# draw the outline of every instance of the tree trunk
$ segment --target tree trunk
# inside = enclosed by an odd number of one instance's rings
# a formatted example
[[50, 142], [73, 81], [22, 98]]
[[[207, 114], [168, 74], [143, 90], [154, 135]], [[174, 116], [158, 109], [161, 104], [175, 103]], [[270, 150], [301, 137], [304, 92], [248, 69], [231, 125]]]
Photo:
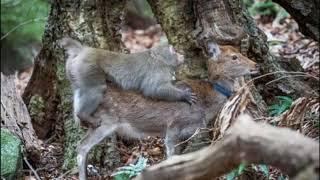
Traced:
[[319, 30], [320, 28], [320, 5], [319, 0], [293, 0], [289, 1], [285, 0], [272, 0], [282, 6], [295, 20], [298, 23], [300, 31], [306, 36], [307, 36], [319, 42], [320, 38]]
[[[56, 44], [56, 40], [66, 36], [78, 39], [85, 44], [92, 47], [97, 47], [114, 51], [119, 51], [123, 49], [121, 41], [121, 35], [119, 32], [121, 23], [121, 19], [125, 4], [125, 1], [105, 1], [101, 0], [95, 1], [88, 0], [76, 1], [62, 1], [58, 0], [52, 2], [50, 15], [49, 15], [43, 38], [43, 47], [40, 52], [35, 61], [34, 72], [24, 94], [24, 100], [29, 106], [29, 110], [35, 106], [43, 107], [32, 117], [34, 125], [38, 135], [42, 138], [48, 138], [55, 129], [57, 134], [64, 134], [65, 149], [64, 166], [65, 169], [70, 169], [75, 166], [75, 150], [78, 142], [83, 134], [83, 131], [74, 125], [72, 105], [72, 93], [69, 83], [66, 79], [65, 72], [65, 58], [61, 49]], [[108, 143], [106, 140], [100, 148], [96, 148], [91, 160], [97, 162], [94, 164], [102, 164], [106, 167], [113, 168], [118, 165], [120, 159], [113, 143]], [[110, 146], [108, 149], [102, 146]], [[111, 139], [115, 140], [115, 136]]]
[[1, 128], [6, 128], [19, 137], [22, 141], [24, 145], [24, 150], [29, 154], [32, 159], [32, 161], [36, 162], [40, 159], [41, 143], [38, 138], [35, 134], [35, 132], [31, 123], [31, 119], [28, 111], [22, 99], [18, 93], [14, 81], [14, 75], [6, 76], [1, 73]]

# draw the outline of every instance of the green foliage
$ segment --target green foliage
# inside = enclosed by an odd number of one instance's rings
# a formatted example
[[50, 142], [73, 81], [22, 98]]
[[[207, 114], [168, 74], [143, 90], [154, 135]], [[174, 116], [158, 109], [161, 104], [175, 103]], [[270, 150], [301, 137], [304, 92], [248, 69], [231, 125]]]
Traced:
[[318, 119], [316, 119], [316, 127], [320, 129], [320, 120]]
[[256, 1], [258, 0], [242, 0], [244, 5], [248, 10], [251, 16], [262, 15], [271, 15], [275, 17], [280, 20], [284, 18], [285, 17], [289, 16], [289, 15], [282, 7], [277, 4], [272, 2], [272, 0]]
[[[247, 164], [241, 163], [238, 167], [228, 174], [226, 177], [227, 180], [233, 180], [235, 179], [242, 174], [243, 174], [243, 173], [246, 169], [246, 165]], [[268, 178], [270, 174], [269, 170], [269, 166], [264, 164], [261, 164], [256, 166], [254, 165], [253, 164], [253, 169], [256, 171], [261, 171], [266, 178], [268, 179]]]
[[142, 11], [143, 16], [152, 17], [154, 16], [150, 6], [146, 0], [133, 0], [136, 7], [141, 13]]
[[45, 107], [45, 103], [43, 97], [39, 96], [40, 95], [35, 95], [31, 97], [29, 104], [29, 110], [30, 116], [31, 116], [33, 120], [37, 121], [39, 123], [43, 121], [44, 121], [45, 114], [44, 111]]
[[257, 1], [249, 8], [249, 12], [254, 16], [258, 14], [263, 15], [276, 15], [278, 11], [276, 4], [274, 4], [271, 0], [268, 0], [264, 1]]
[[33, 41], [40, 41], [43, 33], [46, 17], [48, 16], [49, 6], [48, 2], [44, 0], [30, 0], [26, 1], [18, 0], [1, 0], [1, 37], [5, 35], [6, 33], [11, 32], [7, 37], [11, 42], [15, 42], [15, 44], [20, 44], [24, 42]]
[[4, 177], [4, 179], [14, 179], [14, 177], [22, 166], [22, 161], [21, 144], [21, 140], [10, 132], [9, 130], [2, 128], [1, 129], [1, 177]]
[[137, 163], [135, 165], [131, 164], [128, 166], [126, 166], [118, 168], [119, 171], [113, 174], [114, 180], [128, 180], [133, 177], [137, 176], [139, 174], [145, 169], [147, 165], [147, 161], [148, 159], [141, 156], [140, 156]]
[[244, 5], [247, 9], [249, 8], [254, 4], [255, 0], [242, 0], [242, 1]]
[[243, 163], [242, 163], [238, 166], [239, 167], [235, 169], [227, 175], [226, 179], [229, 180], [231, 180], [235, 179], [235, 178], [243, 173], [246, 167], [247, 166]]
[[260, 170], [261, 172], [262, 170], [262, 174], [263, 173], [265, 177], [269, 177], [269, 167], [267, 165], [263, 164], [259, 165], [258, 166]]
[[276, 97], [278, 101], [278, 103], [273, 105], [269, 107], [269, 115], [272, 116], [278, 116], [291, 107], [292, 102], [293, 102], [292, 98], [285, 96], [276, 96]]
[[279, 176], [278, 176], [277, 180], [287, 180], [289, 178], [285, 177], [287, 176], [281, 175]]
[[277, 40], [269, 40], [268, 43], [269, 46], [273, 46], [285, 44], [286, 42], [285, 41]]
[[289, 13], [284, 9], [280, 7], [280, 9], [277, 15], [276, 19], [280, 20], [279, 21], [283, 19], [284, 19], [284, 18], [289, 16]]

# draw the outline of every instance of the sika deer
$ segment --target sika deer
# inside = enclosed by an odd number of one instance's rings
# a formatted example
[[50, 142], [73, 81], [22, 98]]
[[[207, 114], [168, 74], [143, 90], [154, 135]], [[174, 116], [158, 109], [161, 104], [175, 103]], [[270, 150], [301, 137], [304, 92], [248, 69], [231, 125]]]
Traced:
[[220, 48], [216, 45], [210, 44], [213, 51], [212, 58], [208, 60], [209, 80], [214, 84], [205, 81], [197, 80], [188, 80], [184, 82], [196, 93], [198, 99], [198, 103], [191, 105], [181, 102], [156, 101], [145, 97], [141, 94], [133, 91], [125, 91], [108, 84], [109, 88], [105, 94], [103, 102], [95, 113], [93, 117], [101, 120], [101, 126], [94, 129], [89, 129], [86, 135], [82, 140], [77, 149], [78, 153], [77, 158], [79, 170], [79, 176], [80, 180], [86, 180], [87, 155], [91, 148], [96, 145], [106, 137], [114, 133], [116, 133], [121, 136], [132, 138], [140, 138], [146, 136], [160, 136], [165, 137], [166, 153], [168, 157], [179, 152], [179, 149], [175, 149], [174, 145], [182, 140], [190, 137], [198, 128], [205, 127], [207, 123], [214, 118], [227, 99], [228, 93], [233, 93], [233, 79], [240, 76], [257, 72], [256, 65], [253, 61], [240, 54], [238, 50], [230, 46], [221, 46]]

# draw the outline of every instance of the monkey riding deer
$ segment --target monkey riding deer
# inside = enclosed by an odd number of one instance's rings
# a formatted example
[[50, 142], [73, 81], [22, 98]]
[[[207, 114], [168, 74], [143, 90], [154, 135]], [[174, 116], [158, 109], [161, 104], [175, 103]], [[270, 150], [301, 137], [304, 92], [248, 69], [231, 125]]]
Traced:
[[[77, 149], [77, 159], [79, 170], [79, 176], [80, 180], [86, 180], [87, 156], [91, 148], [95, 146], [106, 137], [114, 133], [127, 138], [141, 138], [145, 136], [158, 136], [165, 137], [166, 155], [170, 156], [176, 153], [180, 153], [181, 146], [175, 147], [175, 145], [182, 140], [189, 138], [198, 128], [205, 127], [207, 123], [215, 117], [220, 109], [228, 99], [228, 94], [224, 93], [227, 91], [231, 93], [234, 91], [234, 79], [247, 74], [253, 74], [257, 72], [256, 63], [240, 54], [238, 50], [230, 46], [221, 46], [220, 48], [214, 44], [209, 44], [212, 49], [212, 57], [208, 61], [208, 70], [210, 81], [192, 80], [186, 80], [184, 83], [192, 89], [196, 94], [198, 99], [196, 104], [189, 105], [182, 102], [154, 101], [145, 97], [141, 94], [133, 91], [124, 91], [110, 84], [108, 89], [101, 104], [93, 115], [93, 118], [100, 119], [101, 124], [98, 128], [88, 129], [86, 136], [81, 141]], [[220, 90], [222, 86], [225, 90]]]
[[68, 55], [66, 66], [66, 73], [68, 78], [71, 83], [74, 92], [74, 114], [79, 118], [81, 123], [86, 126], [97, 127], [100, 122], [93, 118], [92, 115], [102, 101], [104, 92], [107, 88], [105, 81], [107, 79], [115, 83], [125, 90], [138, 90], [143, 92], [144, 96], [170, 101], [185, 101], [192, 105], [196, 100], [196, 96], [188, 89], [179, 89], [171, 83], [174, 79], [175, 68], [182, 62], [182, 58], [175, 52], [171, 46], [165, 45], [158, 46], [154, 48], [140, 53], [126, 54], [118, 53], [100, 49], [93, 48], [81, 45], [81, 43], [71, 38], [64, 38], [58, 41], [58, 44], [65, 49]]

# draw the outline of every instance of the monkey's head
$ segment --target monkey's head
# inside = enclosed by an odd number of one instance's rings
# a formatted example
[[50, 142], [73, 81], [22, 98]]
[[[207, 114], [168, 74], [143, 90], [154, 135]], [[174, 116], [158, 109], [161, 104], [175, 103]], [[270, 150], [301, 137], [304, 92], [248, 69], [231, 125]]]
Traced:
[[73, 58], [76, 55], [82, 50], [82, 46], [80, 42], [68, 37], [64, 37], [64, 38], [57, 40], [58, 47], [59, 45], [61, 49], [62, 48], [65, 49], [69, 57], [69, 58]]
[[180, 65], [184, 62], [184, 56], [176, 51], [173, 47], [174, 46], [169, 45], [165, 44], [167, 45], [161, 45], [157, 46], [151, 50], [155, 53], [158, 58], [167, 64], [172, 66], [175, 67], [179, 66]]

